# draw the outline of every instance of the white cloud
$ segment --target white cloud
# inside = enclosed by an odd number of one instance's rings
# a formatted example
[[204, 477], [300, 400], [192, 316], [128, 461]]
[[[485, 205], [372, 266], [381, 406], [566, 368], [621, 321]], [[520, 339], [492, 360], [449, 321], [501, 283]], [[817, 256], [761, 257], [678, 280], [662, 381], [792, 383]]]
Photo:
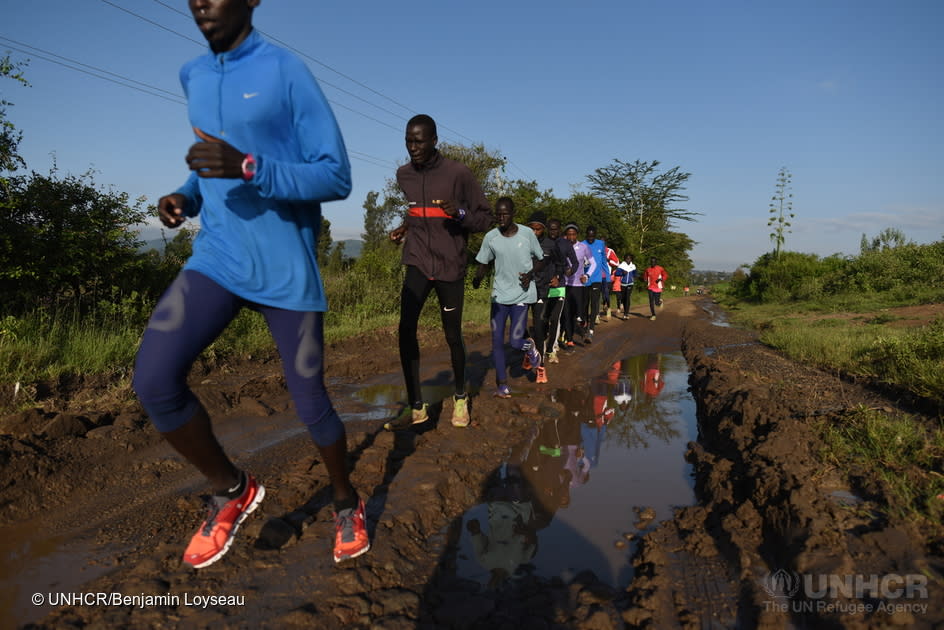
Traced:
[[928, 207], [900, 206], [877, 211], [862, 211], [835, 217], [813, 218], [805, 223], [804, 230], [839, 232], [852, 230], [870, 235], [876, 234], [883, 229], [889, 227], [898, 228], [914, 239], [923, 242], [940, 239], [944, 233], [944, 208], [934, 209]]

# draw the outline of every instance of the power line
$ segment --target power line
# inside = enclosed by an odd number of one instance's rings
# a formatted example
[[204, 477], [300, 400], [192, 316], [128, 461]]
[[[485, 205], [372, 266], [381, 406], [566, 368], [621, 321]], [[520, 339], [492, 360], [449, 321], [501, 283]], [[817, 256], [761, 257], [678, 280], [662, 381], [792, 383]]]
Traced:
[[[54, 53], [16, 41], [6, 37], [0, 36], [0, 40], [15, 43], [4, 45], [9, 48], [25, 55], [36, 57], [45, 61], [125, 87], [181, 105], [186, 106], [187, 103], [183, 96], [143, 82]], [[378, 166], [388, 167], [393, 162], [364, 153], [348, 150], [352, 158]], [[336, 106], [348, 109], [368, 118], [372, 118], [340, 103], [332, 103]], [[387, 124], [376, 119], [372, 119], [381, 124]], [[369, 163], [368, 158], [375, 161]]]
[[196, 44], [200, 46], [204, 46], [204, 42], [192, 38], [167, 27], [159, 23], [127, 9], [108, 0], [102, 0], [102, 2], [138, 18], [155, 26]]
[[382, 168], [388, 169], [392, 166], [397, 166], [395, 163], [353, 150], [349, 149], [347, 151], [349, 156]]
[[[404, 109], [412, 115], [416, 113], [412, 108], [396, 100], [360, 81], [313, 57], [309, 56], [286, 43], [279, 40], [270, 34], [259, 31], [271, 39], [307, 57], [312, 61], [359, 86]], [[152, 0], [156, 3], [189, 19], [193, 19], [191, 15], [180, 10], [160, 0]]]
[[[333, 72], [408, 111], [413, 112], [413, 109], [357, 80], [293, 46], [266, 32], [259, 30], [262, 35]], [[114, 8], [118, 9], [152, 25], [203, 47], [205, 43], [194, 39], [135, 12], [120, 6], [109, 0], [102, 0], [102, 2]], [[328, 86], [352, 97], [364, 103], [402, 120], [407, 120], [404, 116], [371, 102], [364, 98], [330, 82], [322, 78], [320, 82]], [[346, 105], [337, 102], [331, 99], [326, 99], [333, 105], [345, 109], [377, 123], [397, 131], [402, 129]], [[157, 4], [189, 20], [192, 16], [160, 0], [152, 0]], [[471, 138], [443, 124], [438, 124], [440, 128], [447, 130], [468, 141], [474, 143]], [[514, 163], [509, 160], [509, 164], [514, 167], [527, 177], [523, 170]]]
[[345, 109], [362, 116], [368, 119], [390, 128], [396, 131], [400, 131], [399, 128], [357, 110], [346, 105], [327, 99], [330, 102], [334, 105], [341, 108]]
[[[260, 29], [259, 32], [275, 42], [293, 51], [307, 59], [327, 69], [359, 86], [404, 109], [412, 115], [418, 113], [416, 110], [396, 100], [360, 81], [342, 72], [269, 33], [265, 32]], [[327, 81], [319, 79], [324, 83], [372, 106], [382, 110], [405, 121], [407, 118], [364, 99]], [[192, 15], [182, 11], [160, 0], [152, 0], [156, 3], [188, 19], [192, 19]], [[475, 143], [473, 139], [445, 125], [440, 124], [436, 125], [470, 142]], [[108, 0], [101, 1], [111, 4]]]
[[[378, 105], [352, 92], [321, 78], [320, 82], [328, 86], [362, 102], [398, 118], [405, 120], [403, 116]], [[100, 0], [104, 3], [117, 8], [142, 20], [194, 42], [203, 47], [206, 43], [194, 40], [134, 12], [116, 5], [108, 0]], [[259, 33], [300, 55], [322, 65], [321, 62], [287, 43], [280, 40], [258, 28]], [[158, 0], [153, 0], [160, 5], [188, 18], [193, 17]], [[377, 119], [364, 115], [368, 118], [376, 121]], [[399, 131], [395, 126], [393, 128]]]
[[[8, 45], [11, 49], [24, 54], [34, 56], [57, 65], [123, 86], [182, 105], [186, 105], [186, 101], [181, 96], [158, 87], [135, 80], [115, 73], [46, 51], [20, 43], [5, 37], [0, 37], [0, 40], [11, 42], [31, 50], [25, 50], [16, 46]], [[56, 58], [47, 57], [34, 51], [39, 51]]]

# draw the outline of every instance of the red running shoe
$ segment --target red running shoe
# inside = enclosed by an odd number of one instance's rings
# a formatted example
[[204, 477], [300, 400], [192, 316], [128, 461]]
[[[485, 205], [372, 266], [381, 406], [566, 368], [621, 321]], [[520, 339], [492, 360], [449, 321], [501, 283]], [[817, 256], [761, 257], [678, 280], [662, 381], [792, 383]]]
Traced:
[[265, 488], [251, 475], [244, 472], [246, 479], [246, 488], [240, 496], [233, 499], [223, 496], [215, 495], [207, 498], [208, 516], [191, 540], [183, 555], [183, 562], [191, 567], [199, 569], [214, 563], [227, 553], [233, 541], [236, 532], [243, 521], [261, 502], [265, 495]]
[[334, 548], [334, 559], [336, 563], [362, 555], [370, 549], [370, 542], [366, 526], [366, 513], [364, 500], [360, 499], [356, 508], [350, 508], [336, 512], [335, 517], [336, 536]]

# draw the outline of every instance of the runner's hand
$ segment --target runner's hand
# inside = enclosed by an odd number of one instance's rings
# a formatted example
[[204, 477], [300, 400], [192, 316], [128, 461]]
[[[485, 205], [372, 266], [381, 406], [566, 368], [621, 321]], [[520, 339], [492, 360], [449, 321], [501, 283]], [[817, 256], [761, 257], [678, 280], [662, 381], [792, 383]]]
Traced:
[[527, 272], [525, 273], [520, 273], [519, 276], [520, 285], [522, 289], [527, 290], [532, 282], [533, 272]]
[[402, 243], [406, 235], [407, 230], [406, 226], [401, 226], [389, 232], [389, 237], [391, 241], [398, 245]]
[[203, 141], [192, 144], [186, 158], [190, 169], [197, 172], [198, 176], [205, 178], [216, 178], [243, 179], [242, 164], [246, 156], [227, 142], [209, 135], [194, 126], [195, 133]]
[[459, 206], [456, 201], [448, 200], [443, 200], [438, 202], [440, 206], [445, 213], [451, 217], [454, 217], [458, 215], [458, 210]]
[[187, 200], [184, 195], [178, 193], [174, 193], [160, 198], [158, 204], [158, 213], [161, 221], [167, 228], [175, 228], [182, 224], [186, 219], [184, 212]]

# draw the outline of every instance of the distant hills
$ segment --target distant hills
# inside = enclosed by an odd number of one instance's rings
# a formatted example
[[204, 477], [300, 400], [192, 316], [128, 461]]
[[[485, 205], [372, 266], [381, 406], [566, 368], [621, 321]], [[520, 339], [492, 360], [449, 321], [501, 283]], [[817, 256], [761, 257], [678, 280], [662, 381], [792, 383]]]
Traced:
[[138, 251], [143, 253], [151, 250], [155, 250], [162, 253], [165, 244], [163, 239], [155, 239], [145, 240], [142, 245], [138, 249]]
[[345, 239], [347, 240], [337, 241], [333, 245], [344, 244], [344, 255], [348, 258], [358, 258], [362, 251], [363, 241], [358, 239]]

